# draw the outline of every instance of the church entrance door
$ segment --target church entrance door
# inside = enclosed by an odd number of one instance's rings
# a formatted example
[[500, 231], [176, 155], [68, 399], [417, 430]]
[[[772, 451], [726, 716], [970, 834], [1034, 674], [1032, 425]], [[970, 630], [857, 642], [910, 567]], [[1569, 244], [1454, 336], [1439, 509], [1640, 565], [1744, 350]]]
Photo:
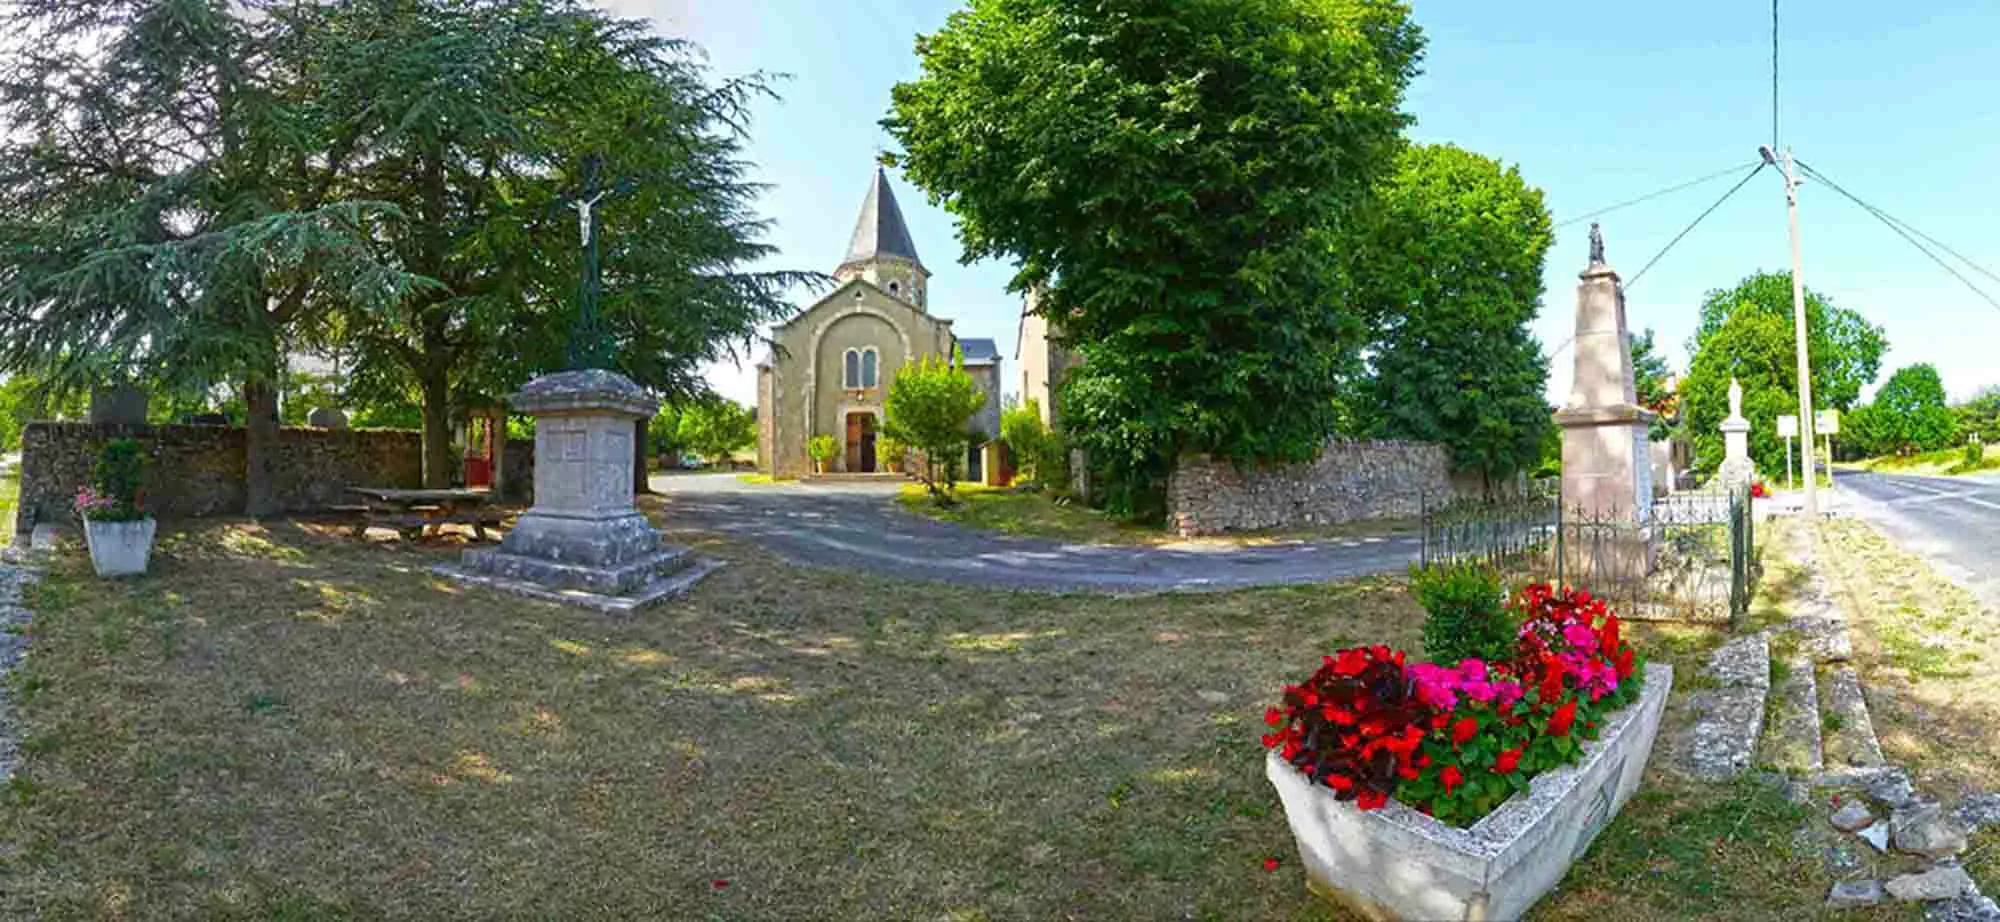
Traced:
[[875, 417], [872, 413], [856, 412], [847, 415], [846, 470], [851, 472], [874, 473], [876, 469], [876, 438]]

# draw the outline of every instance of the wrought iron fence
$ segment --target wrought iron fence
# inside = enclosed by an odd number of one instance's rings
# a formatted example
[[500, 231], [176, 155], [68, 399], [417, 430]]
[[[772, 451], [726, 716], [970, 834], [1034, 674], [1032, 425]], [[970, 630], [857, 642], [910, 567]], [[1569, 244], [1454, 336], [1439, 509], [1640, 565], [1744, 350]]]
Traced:
[[1497, 569], [1511, 583], [1545, 581], [1582, 587], [1605, 599], [1622, 617], [1654, 620], [1737, 621], [1746, 613], [1758, 574], [1751, 503], [1747, 491], [1701, 491], [1670, 495], [1648, 506], [1643, 520], [1577, 508], [1566, 502], [1558, 487], [1490, 500], [1460, 500], [1423, 509], [1421, 567], [1473, 560]]

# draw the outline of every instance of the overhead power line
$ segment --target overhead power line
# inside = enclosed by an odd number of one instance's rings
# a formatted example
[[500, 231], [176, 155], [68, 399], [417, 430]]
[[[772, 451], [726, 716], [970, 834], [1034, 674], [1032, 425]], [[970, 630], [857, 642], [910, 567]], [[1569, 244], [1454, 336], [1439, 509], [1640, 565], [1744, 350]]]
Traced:
[[2000, 302], [1917, 239], [1920, 237], [1950, 254], [1975, 271], [2000, 282], [2000, 276], [1986, 269], [1949, 246], [1860, 198], [1809, 165], [1801, 161], [1794, 161], [1806, 174], [1827, 186], [1875, 217], [1996, 309], [2000, 309]]
[[1697, 226], [1758, 174], [1767, 164], [1760, 161], [1733, 186], [1684, 228], [1661, 249], [1655, 256], [1644, 265], [1624, 287], [1629, 290], [1656, 264]]
[[1774, 152], [1780, 149], [1779, 140], [1779, 27], [1778, 0], [1772, 0], [1772, 53], [1771, 57], [1772, 117], [1772, 135], [1771, 148]]
[[1553, 227], [1560, 228], [1648, 201], [1730, 175], [1751, 165], [1756, 161], [1728, 167], [1695, 179], [1684, 181], [1630, 200], [1603, 208], [1558, 223]]

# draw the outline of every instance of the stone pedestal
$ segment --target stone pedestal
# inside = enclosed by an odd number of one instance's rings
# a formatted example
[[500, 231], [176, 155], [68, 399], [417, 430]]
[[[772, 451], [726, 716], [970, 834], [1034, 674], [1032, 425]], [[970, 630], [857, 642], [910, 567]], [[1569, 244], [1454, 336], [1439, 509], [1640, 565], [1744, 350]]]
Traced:
[[1597, 259], [1580, 275], [1574, 355], [1575, 369], [1570, 401], [1555, 416], [1563, 432], [1562, 502], [1589, 515], [1645, 523], [1653, 497], [1648, 429], [1654, 414], [1638, 405], [1622, 292], [1615, 270]]
[[658, 403], [623, 375], [601, 370], [563, 372], [536, 379], [509, 400], [513, 408], [536, 417], [535, 501], [497, 549], [467, 551], [459, 567], [441, 568], [448, 576], [521, 594], [625, 612], [685, 591], [716, 565], [694, 559], [686, 549], [667, 545], [634, 504], [633, 475], [635, 422], [657, 413]]
[[1729, 390], [1730, 414], [1719, 427], [1725, 437], [1725, 457], [1718, 471], [1718, 476], [1722, 484], [1731, 489], [1748, 488], [1756, 474], [1754, 463], [1749, 455], [1748, 440], [1751, 425], [1741, 414], [1742, 391], [1739, 382], [1732, 378]]

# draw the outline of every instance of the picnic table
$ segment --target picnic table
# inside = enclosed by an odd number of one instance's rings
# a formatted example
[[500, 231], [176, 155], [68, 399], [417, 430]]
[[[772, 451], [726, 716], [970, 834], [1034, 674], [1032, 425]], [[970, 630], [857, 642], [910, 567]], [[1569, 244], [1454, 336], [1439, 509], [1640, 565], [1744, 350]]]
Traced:
[[361, 518], [354, 531], [355, 537], [363, 537], [369, 527], [395, 528], [406, 540], [415, 540], [421, 536], [434, 536], [444, 524], [470, 524], [478, 540], [487, 540], [486, 525], [499, 525], [506, 517], [505, 511], [491, 506], [492, 495], [489, 491], [461, 489], [410, 489], [367, 487], [349, 487], [348, 492], [364, 500], [364, 504], [340, 509], [359, 514]]

